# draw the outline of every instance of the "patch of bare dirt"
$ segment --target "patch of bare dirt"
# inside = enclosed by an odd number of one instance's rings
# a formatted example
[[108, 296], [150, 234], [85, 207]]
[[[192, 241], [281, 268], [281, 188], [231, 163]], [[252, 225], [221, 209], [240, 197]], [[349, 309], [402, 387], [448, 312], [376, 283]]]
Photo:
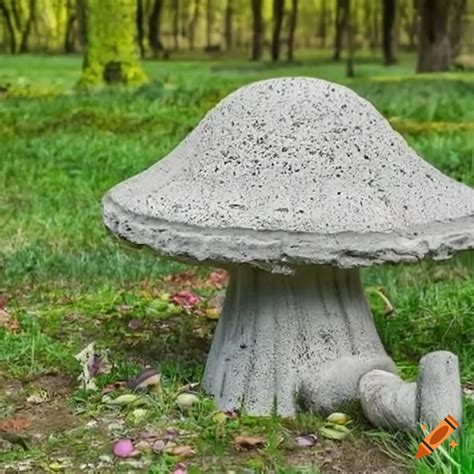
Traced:
[[320, 472], [326, 474], [344, 473], [359, 474], [405, 474], [409, 473], [409, 469], [398, 461], [393, 459], [383, 451], [381, 447], [376, 443], [366, 439], [348, 439], [341, 442], [325, 441], [321, 444], [317, 444], [313, 449], [303, 449], [295, 451], [285, 457], [286, 464], [294, 467], [303, 466], [307, 469], [309, 467], [313, 467]]

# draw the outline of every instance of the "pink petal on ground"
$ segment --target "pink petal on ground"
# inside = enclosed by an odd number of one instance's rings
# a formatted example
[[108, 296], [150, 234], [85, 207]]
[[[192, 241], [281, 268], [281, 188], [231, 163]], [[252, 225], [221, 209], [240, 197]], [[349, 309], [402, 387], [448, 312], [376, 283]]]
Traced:
[[115, 455], [122, 458], [126, 458], [131, 456], [134, 450], [133, 442], [129, 439], [121, 439], [116, 442], [113, 449]]
[[193, 293], [189, 291], [182, 291], [177, 293], [171, 297], [171, 301], [176, 304], [184, 308], [189, 308], [199, 303], [200, 300], [198, 296]]
[[187, 474], [187, 466], [183, 463], [178, 463], [173, 469], [172, 474]]

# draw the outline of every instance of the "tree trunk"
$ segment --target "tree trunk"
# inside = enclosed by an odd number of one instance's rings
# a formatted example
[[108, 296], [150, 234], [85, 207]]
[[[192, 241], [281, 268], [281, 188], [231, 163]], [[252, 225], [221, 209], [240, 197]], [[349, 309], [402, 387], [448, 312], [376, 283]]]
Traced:
[[281, 33], [283, 18], [284, 8], [284, 0], [273, 0], [273, 31], [272, 40], [271, 55], [273, 61], [278, 61], [280, 57], [280, 53]]
[[346, 77], [355, 77], [354, 64], [355, 45], [354, 42], [354, 21], [352, 12], [351, 7], [351, 0], [346, 0], [345, 10], [346, 14], [346, 19], [345, 23], [346, 25], [347, 45], [348, 51], [346, 67]]
[[137, 30], [137, 40], [141, 57], [143, 58], [145, 56], [144, 35], [144, 27], [143, 25], [144, 17], [143, 0], [137, 0], [137, 12], [136, 16]]
[[162, 47], [160, 39], [160, 25], [162, 8], [163, 4], [162, 0], [154, 0], [153, 6], [149, 20], [149, 43], [154, 57], [158, 57]]
[[29, 12], [27, 20], [24, 29], [22, 33], [21, 41], [19, 51], [21, 53], [25, 53], [29, 51], [28, 43], [33, 23], [35, 19], [36, 11], [36, 0], [29, 0]]
[[87, 39], [86, 15], [85, 10], [85, 0], [76, 0], [76, 12], [78, 23], [78, 41], [82, 51], [86, 49]]
[[347, 13], [347, 6], [348, 0], [337, 0], [335, 20], [335, 37], [333, 61], [339, 61], [341, 56], [343, 37], [347, 29], [347, 20], [348, 22]]
[[80, 85], [94, 85], [118, 83], [125, 84], [140, 84], [146, 82], [147, 78], [138, 61], [136, 41], [136, 12], [137, 8], [136, 0], [86, 0], [87, 46]]
[[[421, 22], [420, 27], [417, 72], [432, 72], [449, 70], [454, 58], [455, 51], [452, 43], [453, 39], [453, 32], [461, 29], [461, 18], [462, 12], [465, 6], [465, 0], [454, 0], [447, 2], [440, 0], [420, 0], [418, 5]], [[454, 37], [460, 37], [460, 31], [454, 35]]]
[[10, 41], [10, 52], [15, 55], [16, 52], [16, 42], [15, 31], [11, 15], [3, 0], [0, 0], [0, 11], [1, 11], [5, 21]]
[[233, 43], [233, 0], [227, 0], [227, 5], [225, 13], [225, 36], [226, 50], [228, 51], [232, 49]]
[[193, 51], [195, 47], [195, 35], [200, 13], [200, 0], [195, 0], [194, 7], [193, 16], [190, 25], [189, 36], [189, 40], [190, 50]]
[[289, 29], [288, 44], [288, 53], [287, 57], [288, 61], [294, 61], [294, 40], [297, 22], [298, 8], [298, 0], [292, 0], [292, 7], [290, 21]]
[[64, 51], [69, 54], [74, 52], [75, 50], [74, 25], [77, 19], [77, 13], [73, 10], [72, 1], [68, 0], [66, 4], [66, 25], [64, 39]]
[[383, 0], [383, 47], [384, 65], [392, 65], [396, 63], [396, 60], [394, 52], [394, 32], [397, 4], [397, 0]]
[[179, 0], [173, 0], [173, 46], [174, 51], [178, 51], [179, 49], [179, 18], [180, 4]]
[[212, 44], [212, 38], [213, 16], [213, 9], [212, 0], [207, 0], [206, 15], [206, 50], [211, 50]]
[[251, 58], [253, 61], [257, 61], [261, 59], [263, 48], [264, 30], [263, 29], [262, 0], [252, 0], [251, 6], [252, 6], [253, 25], [252, 46], [252, 53]]
[[320, 19], [319, 27], [320, 45], [321, 49], [326, 47], [327, 27], [327, 19], [328, 13], [326, 0], [322, 0], [321, 6]]

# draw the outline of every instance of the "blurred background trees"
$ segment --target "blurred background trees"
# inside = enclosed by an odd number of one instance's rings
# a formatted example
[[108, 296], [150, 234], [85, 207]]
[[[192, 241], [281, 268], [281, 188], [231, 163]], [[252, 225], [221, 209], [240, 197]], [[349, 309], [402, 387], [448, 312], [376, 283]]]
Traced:
[[[127, 43], [143, 58], [172, 59], [176, 57], [247, 57], [253, 60], [293, 61], [317, 50], [336, 61], [347, 60], [347, 73], [353, 75], [358, 56], [371, 54], [388, 66], [397, 62], [397, 54], [406, 51], [418, 52], [417, 70], [421, 72], [442, 71], [452, 68], [460, 56], [472, 56], [474, 52], [474, 0], [237, 0], [74, 0], [0, 0], [0, 52], [13, 54], [32, 53], [85, 53], [88, 45], [93, 51], [101, 41], [94, 32], [94, 25], [99, 25], [103, 39], [113, 43], [114, 35], [121, 44]], [[90, 53], [85, 64], [91, 66]], [[124, 58], [117, 58], [118, 63], [124, 62]], [[130, 25], [131, 14], [135, 23]]]

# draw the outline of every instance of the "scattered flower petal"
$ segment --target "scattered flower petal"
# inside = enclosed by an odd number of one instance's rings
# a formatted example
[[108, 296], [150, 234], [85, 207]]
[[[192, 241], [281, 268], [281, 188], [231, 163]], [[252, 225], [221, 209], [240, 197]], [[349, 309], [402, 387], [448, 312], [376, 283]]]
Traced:
[[152, 445], [152, 450], [155, 454], [159, 454], [162, 453], [165, 447], [166, 443], [162, 440], [156, 440]]
[[312, 434], [309, 435], [301, 436], [296, 437], [296, 442], [299, 447], [311, 447], [315, 445], [317, 440], [316, 436]]
[[189, 309], [199, 303], [200, 300], [198, 296], [193, 293], [189, 291], [180, 291], [171, 297], [171, 301], [185, 309]]
[[173, 467], [172, 474], [187, 474], [187, 466], [183, 463], [178, 463], [174, 468]]
[[121, 439], [115, 443], [113, 450], [115, 455], [122, 458], [126, 458], [131, 456], [134, 450], [133, 442], [129, 439]]

